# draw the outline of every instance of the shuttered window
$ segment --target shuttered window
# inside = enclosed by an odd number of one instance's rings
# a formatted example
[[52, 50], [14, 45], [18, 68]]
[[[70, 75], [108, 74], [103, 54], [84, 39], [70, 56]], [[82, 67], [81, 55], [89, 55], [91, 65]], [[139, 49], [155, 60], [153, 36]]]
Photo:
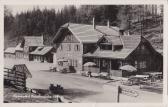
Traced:
[[80, 47], [77, 43], [74, 48], [75, 51], [80, 51]]

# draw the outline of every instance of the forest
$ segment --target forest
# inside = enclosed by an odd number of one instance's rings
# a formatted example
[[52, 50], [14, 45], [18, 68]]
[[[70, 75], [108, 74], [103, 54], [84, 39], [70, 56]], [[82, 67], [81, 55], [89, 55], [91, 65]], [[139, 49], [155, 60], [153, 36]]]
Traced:
[[[129, 30], [132, 34], [137, 33], [141, 33], [142, 35], [142, 25], [144, 30], [150, 27], [153, 22], [155, 22], [157, 27], [161, 25], [162, 17], [163, 17], [160, 13], [159, 16], [156, 12], [156, 8], [152, 8], [152, 10], [150, 11], [142, 5], [133, 5], [135, 6], [129, 5], [82, 5], [79, 7], [74, 6], [76, 5], [66, 5], [61, 9], [56, 11], [55, 9], [44, 9], [42, 10], [37, 7], [36, 7], [31, 11], [23, 12], [19, 14], [13, 15], [11, 10], [6, 5], [4, 8], [4, 30], [5, 38], [7, 42], [5, 45], [5, 47], [12, 41], [16, 41], [20, 40], [23, 36], [38, 36], [43, 35], [45, 40], [45, 44], [50, 45], [52, 39], [55, 35], [60, 26], [68, 22], [74, 23], [78, 23], [91, 24], [92, 22], [92, 18], [95, 17], [95, 21], [97, 25], [106, 25], [108, 19], [110, 21], [110, 25], [113, 26], [117, 26], [125, 30]], [[162, 30], [158, 30], [159, 33], [162, 33]], [[145, 35], [149, 32], [143, 32]], [[139, 24], [140, 27], [136, 28]], [[140, 30], [141, 27], [141, 32]]]

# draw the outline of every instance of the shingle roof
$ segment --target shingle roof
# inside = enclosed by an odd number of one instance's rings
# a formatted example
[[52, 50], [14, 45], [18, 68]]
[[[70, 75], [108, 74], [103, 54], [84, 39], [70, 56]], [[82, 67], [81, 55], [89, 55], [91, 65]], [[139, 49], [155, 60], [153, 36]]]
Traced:
[[122, 42], [121, 38], [119, 37], [121, 36], [104, 36], [108, 41], [109, 42], [113, 44], [114, 45], [123, 45]]
[[7, 53], [11, 53], [14, 54], [15, 52], [15, 47], [9, 47], [3, 52]]
[[112, 51], [106, 50], [108, 51], [103, 50], [105, 51], [100, 51], [98, 50], [93, 53], [90, 53], [84, 54], [84, 56], [91, 57], [108, 58], [119, 59], [124, 59], [133, 51], [130, 49], [123, 49], [119, 51]]
[[46, 47], [39, 47], [34, 51], [29, 54], [33, 54], [38, 55], [43, 55], [47, 54], [50, 50], [52, 50], [53, 47], [49, 46], [44, 46]]
[[24, 36], [25, 41], [25, 45], [28, 46], [43, 46], [43, 36]]
[[[88, 43], [92, 42], [95, 43], [104, 35], [119, 35], [119, 31], [118, 31], [117, 27], [110, 27], [110, 28], [106, 26], [98, 26], [97, 24], [94, 30], [93, 25], [83, 24], [67, 23], [63, 25], [62, 24], [61, 28], [68, 28], [76, 37], [79, 41], [84, 42], [90, 42]], [[58, 33], [60, 33], [60, 31], [58, 31], [56, 36], [58, 36]], [[55, 37], [54, 39], [56, 39]]]

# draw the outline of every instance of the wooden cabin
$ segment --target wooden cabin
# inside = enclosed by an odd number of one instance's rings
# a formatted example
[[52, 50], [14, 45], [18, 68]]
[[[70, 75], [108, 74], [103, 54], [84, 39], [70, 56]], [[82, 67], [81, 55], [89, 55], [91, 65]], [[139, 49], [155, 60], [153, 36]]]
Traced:
[[43, 36], [24, 36], [24, 38], [22, 42], [23, 50], [24, 54], [24, 58], [28, 60], [30, 60], [29, 55], [31, 52], [35, 51], [36, 48], [42, 46], [44, 46], [43, 41]]
[[96, 67], [91, 67], [92, 71], [100, 73], [101, 72], [106, 72], [113, 76], [129, 76], [126, 74], [131, 74], [129, 73], [125, 73], [124, 71], [120, 70], [120, 67], [126, 65], [131, 65], [138, 69], [137, 70], [136, 74], [144, 74], [150, 72], [162, 72], [163, 70], [163, 56], [154, 49], [147, 39], [144, 38], [139, 35], [125, 35], [123, 31], [122, 32], [116, 27], [109, 26], [109, 24], [106, 25], [108, 26], [99, 26], [94, 24], [94, 19], [93, 21], [93, 25], [82, 24], [68, 23], [64, 24], [66, 25], [61, 26], [53, 40], [54, 46], [56, 50], [54, 61], [55, 59], [57, 63], [57, 67], [59, 68], [67, 66], [72, 68], [73, 67], [76, 71], [87, 70], [82, 66], [87, 62], [92, 62], [96, 63]]
[[42, 47], [37, 47], [34, 51], [30, 53], [29, 58], [30, 56], [29, 60], [30, 58], [30, 61], [45, 62], [53, 63], [53, 51], [54, 51], [53, 47], [49, 46], [44, 46]]
[[14, 86], [13, 85], [16, 87], [21, 88], [25, 90], [26, 88], [26, 80], [27, 78], [31, 78], [32, 76], [32, 75], [25, 64], [5, 64], [4, 69], [4, 85]]

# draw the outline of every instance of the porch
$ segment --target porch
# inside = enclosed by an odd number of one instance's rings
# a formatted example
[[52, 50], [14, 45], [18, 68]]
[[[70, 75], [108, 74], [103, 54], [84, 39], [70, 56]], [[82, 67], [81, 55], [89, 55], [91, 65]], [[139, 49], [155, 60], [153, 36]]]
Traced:
[[94, 62], [95, 64], [95, 66], [91, 66], [87, 67], [88, 66], [83, 66], [83, 71], [91, 71], [93, 73], [106, 73], [110, 74], [110, 76], [124, 77], [129, 76], [135, 73], [124, 71], [125, 70], [120, 70], [120, 67], [124, 65], [125, 65], [124, 60], [120, 59], [114, 59], [100, 58], [86, 57], [84, 58], [83, 59], [83, 65], [88, 62]]

